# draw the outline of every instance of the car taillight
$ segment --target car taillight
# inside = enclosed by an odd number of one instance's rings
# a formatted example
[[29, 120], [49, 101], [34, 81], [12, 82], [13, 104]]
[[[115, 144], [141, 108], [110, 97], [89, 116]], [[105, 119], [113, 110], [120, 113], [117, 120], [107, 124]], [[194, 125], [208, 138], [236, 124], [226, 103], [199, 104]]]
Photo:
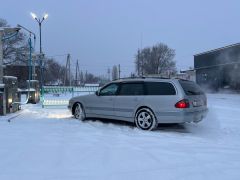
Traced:
[[176, 109], [177, 108], [181, 108], [181, 109], [185, 108], [189, 108], [189, 101], [185, 99], [184, 99], [180, 101], [175, 104]]

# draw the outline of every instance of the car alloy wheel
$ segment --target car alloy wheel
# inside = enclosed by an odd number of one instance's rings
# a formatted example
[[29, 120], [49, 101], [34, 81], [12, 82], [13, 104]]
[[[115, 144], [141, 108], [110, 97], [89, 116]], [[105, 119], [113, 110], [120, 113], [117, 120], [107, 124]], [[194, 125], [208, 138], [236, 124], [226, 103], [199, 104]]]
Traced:
[[76, 119], [83, 120], [85, 119], [85, 113], [83, 108], [81, 104], [79, 103], [77, 103], [77, 104], [74, 111], [74, 115]]
[[157, 126], [156, 119], [154, 115], [150, 109], [146, 108], [141, 108], [143, 109], [138, 110], [135, 117], [135, 121], [136, 125], [139, 129], [146, 130], [152, 130]]

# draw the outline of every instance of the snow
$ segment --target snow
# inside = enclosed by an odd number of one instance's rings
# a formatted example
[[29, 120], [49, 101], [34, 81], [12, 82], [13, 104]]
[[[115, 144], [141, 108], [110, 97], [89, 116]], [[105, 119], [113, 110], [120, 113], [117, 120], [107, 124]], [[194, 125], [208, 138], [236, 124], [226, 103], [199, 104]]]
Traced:
[[0, 88], [4, 88], [5, 86], [5, 84], [0, 84]]
[[14, 76], [4, 76], [2, 77], [8, 79], [12, 79], [16, 80], [18, 78]]
[[[54, 109], [42, 109], [40, 105], [24, 105], [22, 111], [16, 114], [12, 114], [4, 117], [0, 117], [0, 179], [7, 180], [53, 180], [98, 179], [102, 180], [111, 179], [127, 180], [156, 179], [172, 180], [176, 179], [181, 180], [200, 180], [204, 179], [233, 180], [240, 180], [240, 144], [240, 95], [220, 94], [208, 94], [209, 113], [207, 118], [198, 124], [174, 125], [162, 125], [156, 131], [148, 132], [139, 130], [131, 124], [111, 121], [98, 121], [88, 120], [83, 122], [73, 119], [67, 109], [63, 107]], [[6, 120], [11, 118], [10, 123]]]
[[30, 91], [33, 92], [37, 90], [34, 88], [28, 88], [26, 89], [18, 89], [19, 92], [25, 92], [28, 91], [26, 92]]

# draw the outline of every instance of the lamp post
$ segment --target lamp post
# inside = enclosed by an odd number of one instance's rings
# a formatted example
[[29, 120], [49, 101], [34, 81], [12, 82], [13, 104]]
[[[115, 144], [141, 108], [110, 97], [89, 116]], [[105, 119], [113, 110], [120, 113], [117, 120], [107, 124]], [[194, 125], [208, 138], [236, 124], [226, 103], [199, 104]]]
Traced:
[[46, 12], [42, 18], [38, 18], [36, 14], [31, 12], [30, 15], [31, 13], [32, 18], [36, 20], [39, 26], [39, 30], [40, 46], [40, 82], [41, 94], [42, 97], [43, 93], [43, 57], [42, 48], [41, 35], [42, 37], [41, 32], [42, 22], [48, 18], [48, 14]]
[[[32, 47], [32, 36], [33, 34], [34, 42], [34, 46], [35, 44], [36, 37], [35, 33], [34, 33], [30, 30], [23, 26], [18, 24], [17, 27], [21, 28], [29, 33], [28, 46], [29, 44], [29, 59], [28, 63], [29, 67], [29, 78], [28, 76], [29, 81], [31, 80], [35, 80], [34, 75], [35, 77], [35, 66], [33, 62], [32, 61], [32, 52], [34, 51], [34, 47], [36, 46]], [[29, 83], [30, 85], [30, 82]]]

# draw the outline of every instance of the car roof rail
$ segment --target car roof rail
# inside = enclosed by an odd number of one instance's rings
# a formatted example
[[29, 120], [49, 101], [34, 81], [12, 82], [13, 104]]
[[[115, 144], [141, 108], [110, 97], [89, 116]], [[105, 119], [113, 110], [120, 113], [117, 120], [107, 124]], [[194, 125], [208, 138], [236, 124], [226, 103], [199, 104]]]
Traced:
[[131, 77], [126, 77], [118, 79], [116, 80], [120, 80], [133, 79], [148, 79], [146, 78], [153, 79], [170, 79], [172, 78], [161, 76], [135, 76]]
[[133, 77], [126, 77], [118, 79], [115, 80], [119, 80], [130, 79], [141, 79], [142, 78], [143, 79], [145, 77], [135, 76]]
[[185, 81], [193, 81], [191, 80], [185, 79], [177, 77], [174, 77], [174, 79]]
[[143, 76], [143, 78], [150, 78], [155, 79], [153, 78], [158, 79], [172, 79], [170, 77], [158, 76]]

